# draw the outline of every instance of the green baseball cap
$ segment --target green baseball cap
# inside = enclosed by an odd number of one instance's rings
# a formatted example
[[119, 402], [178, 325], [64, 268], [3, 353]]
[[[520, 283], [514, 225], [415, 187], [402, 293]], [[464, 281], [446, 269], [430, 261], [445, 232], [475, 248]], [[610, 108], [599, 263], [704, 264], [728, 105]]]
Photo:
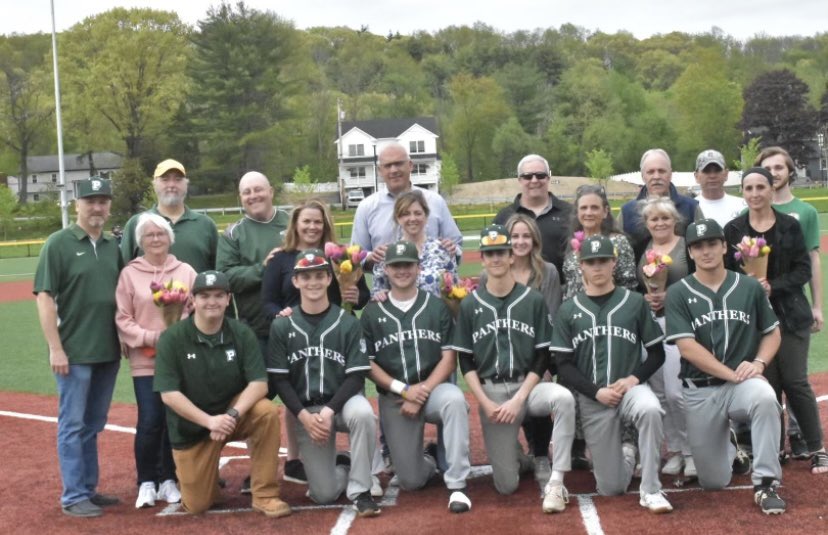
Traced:
[[579, 255], [580, 261], [597, 258], [616, 258], [617, 254], [613, 243], [609, 237], [600, 234], [586, 238], [581, 244]]
[[191, 290], [193, 295], [203, 291], [218, 289], [226, 292], [230, 292], [230, 285], [228, 277], [223, 272], [214, 270], [208, 270], [197, 275]]
[[85, 198], [97, 196], [112, 198], [111, 181], [98, 176], [94, 176], [89, 178], [75, 181], [75, 186], [76, 198]]
[[715, 219], [701, 219], [688, 225], [686, 232], [686, 245], [688, 246], [699, 241], [711, 239], [725, 239], [722, 228]]
[[511, 249], [511, 241], [509, 233], [506, 230], [504, 226], [497, 224], [486, 226], [481, 232], [480, 237], [480, 251], [509, 250]]
[[419, 254], [416, 246], [411, 242], [402, 240], [392, 244], [387, 248], [385, 256], [385, 264], [390, 265], [400, 263], [419, 263]]
[[330, 263], [325, 256], [323, 251], [319, 249], [307, 249], [297, 254], [294, 266], [294, 273], [306, 271], [325, 269], [329, 269]]

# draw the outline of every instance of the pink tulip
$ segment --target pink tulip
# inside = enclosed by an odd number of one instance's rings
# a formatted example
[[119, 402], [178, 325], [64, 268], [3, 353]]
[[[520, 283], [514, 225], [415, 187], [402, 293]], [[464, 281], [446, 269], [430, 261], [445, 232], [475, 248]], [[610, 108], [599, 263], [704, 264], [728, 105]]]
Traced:
[[734, 254], [734, 258], [737, 260], [741, 260], [742, 256], [741, 252], [737, 251]]
[[760, 248], [764, 247], [767, 243], [765, 239], [761, 237], [757, 239], [756, 245]]
[[576, 252], [580, 250], [581, 242], [574, 238], [569, 242], [573, 251], [577, 251]]

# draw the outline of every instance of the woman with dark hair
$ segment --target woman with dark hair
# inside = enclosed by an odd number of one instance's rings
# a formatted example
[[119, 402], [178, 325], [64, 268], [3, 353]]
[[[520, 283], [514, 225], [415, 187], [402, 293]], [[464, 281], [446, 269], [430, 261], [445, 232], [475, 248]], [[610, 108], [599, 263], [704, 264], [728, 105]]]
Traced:
[[[810, 258], [799, 222], [794, 218], [777, 211], [772, 205], [773, 193], [773, 175], [764, 168], [754, 167], [743, 173], [742, 188], [748, 211], [727, 224], [724, 231], [729, 247], [724, 263], [729, 270], [746, 273], [743, 260], [737, 256], [737, 245], [746, 237], [763, 239], [769, 248], [766, 274], [750, 272], [746, 274], [755, 276], [764, 289], [780, 322], [781, 344], [775, 357], [764, 370], [764, 375], [775, 391], [780, 404], [783, 391], [798, 421], [811, 458], [811, 472], [815, 474], [828, 472], [828, 457], [823, 444], [823, 436], [819, 414], [814, 393], [808, 380], [807, 367], [811, 327], [813, 320], [810, 306], [803, 290], [811, 276]], [[784, 457], [784, 418], [780, 451], [780, 458]]]

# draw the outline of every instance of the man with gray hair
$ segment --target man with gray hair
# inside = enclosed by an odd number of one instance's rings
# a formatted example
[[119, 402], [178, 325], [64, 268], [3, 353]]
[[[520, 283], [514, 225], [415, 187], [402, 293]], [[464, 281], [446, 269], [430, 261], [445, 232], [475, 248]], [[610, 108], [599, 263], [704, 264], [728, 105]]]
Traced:
[[541, 233], [542, 243], [542, 255], [545, 260], [555, 265], [559, 273], [563, 273], [563, 261], [568, 236], [569, 220], [572, 206], [549, 192], [550, 168], [546, 159], [536, 154], [530, 154], [523, 157], [517, 165], [517, 174], [521, 190], [512, 204], [501, 209], [492, 222], [503, 226], [510, 216], [516, 213], [522, 213], [532, 217], [536, 222]]
[[680, 194], [672, 182], [672, 169], [670, 157], [664, 149], [654, 148], [646, 151], [642, 156], [640, 163], [641, 173], [644, 183], [638, 196], [623, 205], [617, 221], [619, 226], [630, 238], [636, 257], [636, 262], [641, 256], [650, 238], [648, 231], [642, 220], [639, 208], [639, 201], [655, 196], [666, 196], [670, 197], [683, 220], [676, 233], [683, 235], [687, 224], [702, 217], [697, 200]]
[[744, 199], [725, 193], [724, 186], [728, 176], [728, 171], [724, 156], [716, 150], [709, 149], [701, 152], [697, 157], [694, 176], [697, 183], [700, 187], [700, 196], [696, 199], [705, 218], [715, 219], [722, 228], [731, 220], [740, 214], [746, 207]]

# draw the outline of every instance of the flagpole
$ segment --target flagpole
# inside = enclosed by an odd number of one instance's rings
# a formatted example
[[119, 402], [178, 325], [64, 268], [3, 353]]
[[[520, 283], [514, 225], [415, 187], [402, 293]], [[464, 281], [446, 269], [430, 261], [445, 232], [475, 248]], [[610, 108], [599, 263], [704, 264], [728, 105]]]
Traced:
[[62, 126], [61, 104], [57, 47], [54, 0], [50, 0], [51, 9], [52, 31], [52, 42], [53, 64], [55, 93], [56, 121], [59, 174], [59, 181], [60, 203], [62, 227], [65, 228], [69, 226], [67, 192], [65, 182], [65, 173], [63, 151]]

